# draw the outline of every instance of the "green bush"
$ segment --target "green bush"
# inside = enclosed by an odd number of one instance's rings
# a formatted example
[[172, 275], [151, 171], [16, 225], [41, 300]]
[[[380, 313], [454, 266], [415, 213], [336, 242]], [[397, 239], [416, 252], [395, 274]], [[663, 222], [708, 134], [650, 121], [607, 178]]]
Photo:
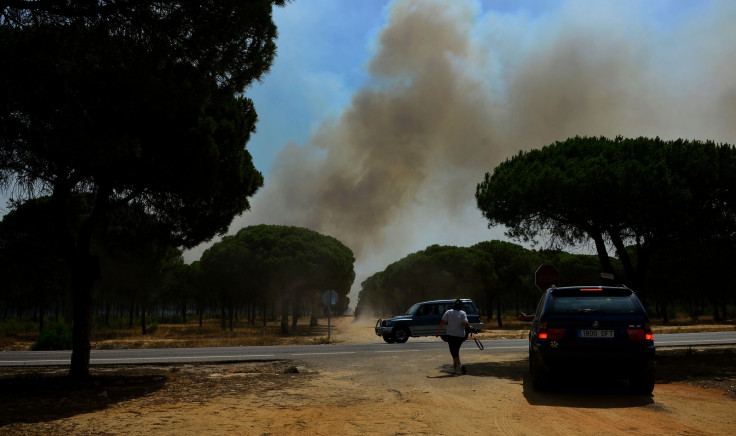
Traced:
[[30, 320], [29, 318], [23, 318], [9, 317], [5, 320], [0, 321], [0, 337], [12, 337], [29, 332], [33, 332], [38, 330], [38, 322]]
[[61, 323], [52, 326], [41, 333], [35, 343], [31, 346], [31, 350], [35, 351], [58, 350], [68, 350], [72, 349], [72, 336], [67, 326]]

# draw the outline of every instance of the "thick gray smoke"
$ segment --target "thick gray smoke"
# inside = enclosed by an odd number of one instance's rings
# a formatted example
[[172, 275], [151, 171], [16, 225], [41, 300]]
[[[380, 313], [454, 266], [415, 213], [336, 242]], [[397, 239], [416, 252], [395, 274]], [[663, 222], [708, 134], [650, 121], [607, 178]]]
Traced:
[[475, 2], [402, 0], [393, 3], [368, 68], [372, 82], [354, 95], [350, 104], [339, 117], [324, 123], [307, 144], [287, 144], [268, 172], [264, 189], [252, 200], [252, 211], [234, 221], [233, 229], [259, 223], [299, 225], [336, 237], [354, 249], [358, 262], [358, 281], [409, 253], [434, 243], [465, 245], [502, 236], [502, 231], [488, 230], [473, 200], [476, 184], [501, 161], [519, 152], [578, 135], [685, 137], [736, 143], [736, 27], [730, 25], [736, 17], [736, 2], [714, 2], [704, 14], [689, 16], [676, 27], [663, 28], [640, 13], [641, 2], [568, 2], [556, 12], [532, 18], [522, 15], [484, 14]]

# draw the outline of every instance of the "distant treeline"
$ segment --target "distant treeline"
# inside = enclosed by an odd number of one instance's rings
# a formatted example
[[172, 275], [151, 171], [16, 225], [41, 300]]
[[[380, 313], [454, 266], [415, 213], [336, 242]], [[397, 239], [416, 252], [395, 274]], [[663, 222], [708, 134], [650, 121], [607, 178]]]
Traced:
[[[90, 267], [98, 278], [92, 297], [92, 312], [97, 328], [120, 323], [120, 318], [127, 318], [129, 327], [138, 322], [145, 335], [152, 317], [182, 322], [196, 318], [221, 317], [223, 329], [232, 327], [236, 319], [252, 323], [280, 320], [283, 332], [295, 329], [299, 317], [309, 316], [313, 322], [327, 314], [320, 297], [328, 289], [338, 293], [338, 301], [332, 309], [335, 314], [344, 313], [350, 302], [347, 296], [354, 281], [353, 252], [336, 239], [304, 228], [262, 225], [248, 227], [214, 244], [204, 252], [200, 260], [189, 265], [184, 263], [181, 250], [174, 246], [152, 217], [139, 208], [123, 207], [112, 216], [110, 227], [93, 238], [94, 256]], [[0, 273], [4, 278], [0, 296], [0, 312], [4, 321], [10, 317], [29, 318], [39, 323], [39, 330], [43, 330], [46, 317], [56, 322], [72, 322], [72, 285], [67, 265], [61, 262], [48, 214], [49, 200], [44, 198], [23, 204], [5, 216], [0, 224]], [[80, 208], [84, 208], [84, 199], [80, 199]]]
[[[482, 315], [488, 320], [495, 318], [499, 327], [503, 327], [502, 312], [533, 312], [541, 294], [535, 283], [535, 271], [543, 264], [553, 265], [559, 273], [559, 282], [555, 286], [580, 285], [628, 285], [627, 283], [603, 278], [599, 256], [567, 253], [559, 250], [531, 250], [513, 243], [495, 240], [466, 247], [433, 245], [391, 264], [383, 271], [375, 273], [362, 282], [356, 316], [380, 316], [402, 314], [414, 303], [433, 299], [470, 298], [476, 302]], [[683, 310], [691, 317], [707, 315], [717, 320], [725, 319], [733, 309], [735, 293], [727, 286], [708, 287], [707, 283], [726, 279], [728, 270], [717, 265], [705, 265], [698, 261], [698, 253], [690, 253], [692, 266], [683, 265], [680, 260], [684, 253], [673, 252], [669, 258], [662, 257], [653, 269], [652, 280], [633, 288], [644, 302], [651, 316], [668, 321], [673, 307]], [[616, 277], [624, 277], [623, 268], [618, 259], [613, 258], [612, 263]]]

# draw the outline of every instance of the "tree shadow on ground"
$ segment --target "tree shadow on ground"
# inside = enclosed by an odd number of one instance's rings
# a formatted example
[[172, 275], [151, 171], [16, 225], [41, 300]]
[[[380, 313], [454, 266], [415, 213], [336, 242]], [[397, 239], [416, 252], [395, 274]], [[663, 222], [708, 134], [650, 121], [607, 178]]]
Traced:
[[736, 399], [736, 347], [731, 345], [723, 346], [704, 346], [682, 347], [666, 349], [657, 349], [656, 368], [656, 379], [658, 384], [675, 383], [686, 383], [706, 388], [714, 388], [724, 391], [731, 399]]
[[[464, 364], [468, 373], [464, 376], [477, 377], [491, 377], [502, 378], [521, 382], [524, 375], [523, 371], [527, 366], [527, 359], [521, 360], [504, 361], [492, 362], [480, 362]], [[437, 368], [443, 375], [429, 378], [443, 378], [456, 376], [451, 373], [452, 365], [448, 364], [444, 364]]]
[[119, 402], [143, 396], [159, 390], [165, 386], [167, 379], [165, 371], [161, 369], [145, 371], [128, 368], [101, 371], [97, 369], [90, 371], [90, 377], [83, 381], [75, 381], [67, 376], [68, 369], [52, 368], [31, 369], [25, 368], [9, 369], [0, 370], [0, 427], [15, 423], [39, 423], [100, 410]]

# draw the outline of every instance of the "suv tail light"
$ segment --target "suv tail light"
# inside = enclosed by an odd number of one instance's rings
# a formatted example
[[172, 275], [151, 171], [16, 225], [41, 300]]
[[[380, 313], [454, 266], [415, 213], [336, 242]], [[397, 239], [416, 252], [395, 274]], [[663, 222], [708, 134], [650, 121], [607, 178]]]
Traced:
[[549, 339], [554, 340], [563, 338], [565, 333], [566, 328], [548, 328], [546, 322], [540, 326], [538, 334], [538, 339]]
[[641, 341], [639, 340], [653, 341], [653, 333], [649, 324], [645, 324], [643, 329], [630, 329], [632, 328], [627, 329], [628, 336], [632, 340]]

